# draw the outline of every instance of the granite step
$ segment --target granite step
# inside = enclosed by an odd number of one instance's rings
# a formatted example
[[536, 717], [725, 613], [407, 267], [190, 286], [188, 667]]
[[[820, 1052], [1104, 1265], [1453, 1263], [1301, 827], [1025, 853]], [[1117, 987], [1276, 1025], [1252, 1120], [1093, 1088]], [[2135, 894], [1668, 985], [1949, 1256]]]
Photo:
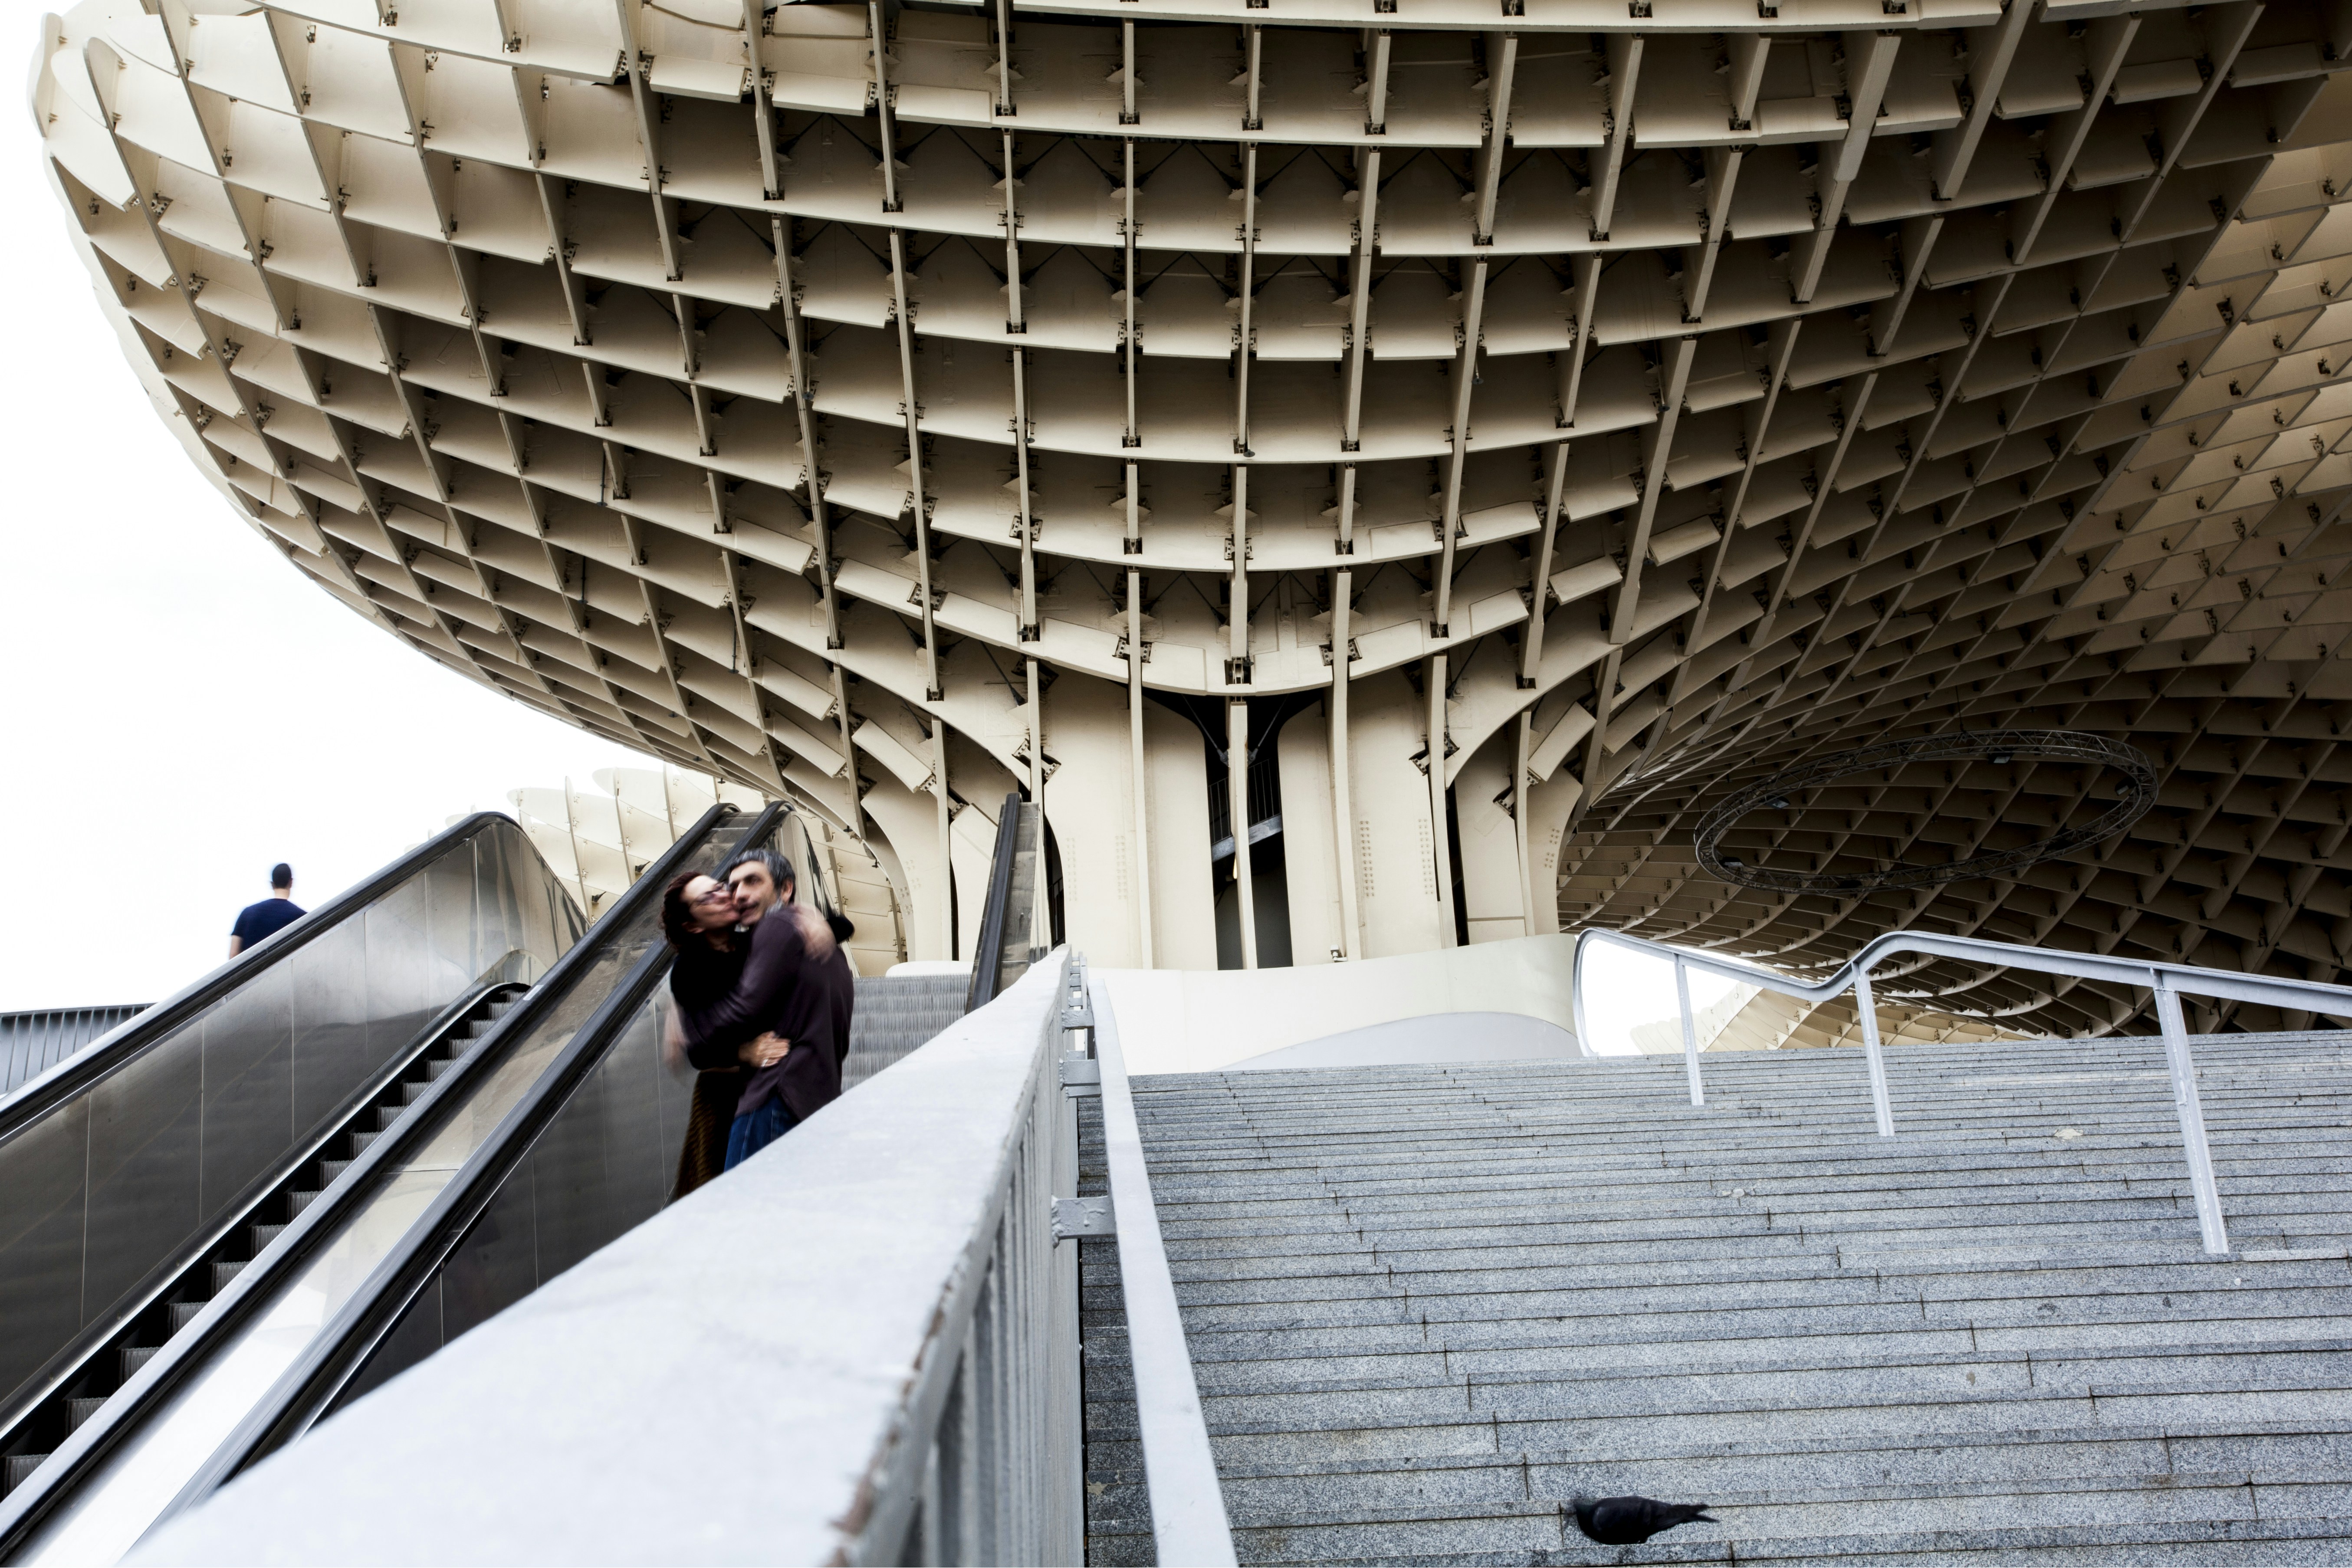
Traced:
[[[1243, 1562], [2300, 1562], [2352, 1535], [2352, 1062], [2340, 1037], [2198, 1039], [2200, 1092], [2235, 1251], [2214, 1259], [2201, 1250], [2161, 1047], [2150, 1039], [1888, 1047], [1897, 1138], [1876, 1137], [1858, 1052], [1798, 1051], [1706, 1058], [1708, 1105], [1689, 1107], [1679, 1058], [1161, 1077], [1136, 1079], [1137, 1104], [1171, 1265]], [[1090, 1562], [1151, 1560], [1113, 1247], [1081, 1243]], [[1562, 1522], [1576, 1491], [1709, 1496], [1721, 1519], [1627, 1550], [1595, 1548]]]

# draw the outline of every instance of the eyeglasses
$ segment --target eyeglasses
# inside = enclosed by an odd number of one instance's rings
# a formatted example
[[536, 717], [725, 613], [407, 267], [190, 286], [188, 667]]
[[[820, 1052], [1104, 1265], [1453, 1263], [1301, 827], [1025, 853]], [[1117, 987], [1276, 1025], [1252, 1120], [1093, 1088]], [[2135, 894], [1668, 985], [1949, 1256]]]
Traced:
[[730, 888], [720, 887], [698, 895], [695, 895], [690, 901], [697, 904], [710, 904], [725, 901], [731, 902], [735, 894]]

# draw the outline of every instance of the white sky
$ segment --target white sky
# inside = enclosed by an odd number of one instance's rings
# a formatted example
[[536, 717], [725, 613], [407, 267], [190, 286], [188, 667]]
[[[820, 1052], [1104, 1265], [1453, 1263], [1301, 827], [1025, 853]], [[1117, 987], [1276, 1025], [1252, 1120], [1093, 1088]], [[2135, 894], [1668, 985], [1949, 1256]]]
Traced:
[[[1667, 1019], [1680, 1020], [1671, 961], [1604, 943], [1596, 945], [1589, 957], [1586, 975], [1585, 1022], [1591, 1038], [1586, 1043], [1600, 1055], [1635, 1054], [1631, 1031], [1636, 1025]], [[1694, 971], [1688, 978], [1695, 1016], [1730, 990], [1734, 983]]]
[[[100, 312], [45, 175], [30, 116], [18, 98], [0, 106], [0, 207], [17, 232], [0, 249], [0, 297], [14, 301], [1, 449], [7, 486], [0, 572], [0, 817], [10, 828], [5, 899], [0, 899], [0, 1009], [159, 1000], [221, 962], [236, 910], [267, 893], [268, 868], [290, 861], [304, 906], [349, 885], [468, 809], [507, 809], [506, 792], [650, 761], [473, 685], [342, 606], [268, 546], [202, 478], [153, 412]], [[0, 58], [21, 60], [31, 47], [38, 8], [15, 8], [0, 31]]]
[[[266, 894], [268, 868], [290, 861], [305, 907], [355, 881], [464, 811], [507, 808], [507, 791], [651, 762], [461, 679], [343, 607], [276, 552], [202, 477], [153, 413], [97, 306], [41, 166], [37, 134], [22, 110], [0, 114], [0, 206], [20, 230], [0, 251], [0, 297], [14, 300], [12, 355], [0, 448], [9, 486], [0, 588], [1, 819], [10, 826], [7, 897], [0, 901], [0, 1010], [158, 1000], [221, 963], [236, 910]], [[1632, 1026], [1675, 1014], [1669, 965], [1607, 948], [1597, 953], [1586, 1013], [1597, 1050], [1628, 1051]], [[0, 50], [29, 48], [32, 11], [23, 11]], [[1724, 985], [1695, 976], [1694, 1006], [1706, 1006]]]

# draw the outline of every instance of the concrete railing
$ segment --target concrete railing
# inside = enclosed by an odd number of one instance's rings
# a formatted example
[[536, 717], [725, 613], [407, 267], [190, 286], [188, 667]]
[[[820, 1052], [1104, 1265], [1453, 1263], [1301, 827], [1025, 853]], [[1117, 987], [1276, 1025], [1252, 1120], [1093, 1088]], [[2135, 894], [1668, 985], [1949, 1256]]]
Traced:
[[1076, 1117], [1062, 1086], [1066, 953], [817, 1115], [745, 1165], [648, 1221], [272, 1457], [146, 1542], [135, 1557], [147, 1562], [684, 1561], [1077, 1563], [1084, 1552], [1076, 1247], [1055, 1245], [1053, 1197], [1076, 1192]]
[[1899, 953], [1977, 964], [1985, 972], [2012, 968], [2153, 990], [2203, 1242], [2209, 1254], [2230, 1250], [2197, 1089], [2196, 1070], [2179, 998], [2183, 993], [2337, 1016], [2352, 1016], [2352, 987], [1922, 932], [1894, 931], [1872, 940], [1843, 965], [1819, 981], [1806, 982], [1766, 968], [1612, 931], [1587, 928], [1575, 940], [1572, 992], [1578, 1037], [1585, 1053], [1592, 1054], [1584, 1017], [1586, 953], [1595, 942], [1669, 957], [1675, 968], [1691, 1105], [1705, 1104], [1704, 1089], [1687, 976], [1694, 969], [1816, 1005], [1851, 989], [1855, 995], [1878, 1133], [1892, 1138], [1895, 1131], [1869, 974], [1874, 967]]
[[1082, 955], [1070, 966], [1064, 983], [1061, 1024], [1082, 1042], [1083, 1054], [1065, 1059], [1063, 1077], [1078, 1092], [1094, 1083], [1101, 1098], [1102, 1134], [1111, 1198], [1056, 1205], [1071, 1215], [1064, 1235], [1116, 1236], [1139, 1433], [1158, 1563], [1202, 1568], [1231, 1568], [1237, 1559], [1149, 1175], [1114, 1009], [1102, 982], [1088, 978]]

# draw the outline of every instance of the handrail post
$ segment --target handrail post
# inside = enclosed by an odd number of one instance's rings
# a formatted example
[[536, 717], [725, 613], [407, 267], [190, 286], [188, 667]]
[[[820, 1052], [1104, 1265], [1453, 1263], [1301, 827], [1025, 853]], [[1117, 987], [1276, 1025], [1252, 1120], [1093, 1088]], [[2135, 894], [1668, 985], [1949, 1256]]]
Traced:
[[1675, 975], [1681, 1018], [1690, 1101], [1695, 1108], [1705, 1104], [1700, 1064], [1685, 962], [1678, 953], [1674, 960]]
[[1863, 1040], [1878, 1132], [1881, 1137], [1894, 1138], [1895, 1129], [1872, 989], [1866, 968], [1856, 968], [1853, 985], [1863, 1033]]
[[2202, 1118], [2191, 1052], [2179, 996], [2161, 970], [2152, 972], [2154, 997], [2162, 1030], [2177, 1109], [2204, 1247], [2211, 1255], [2225, 1255], [2230, 1249]]

